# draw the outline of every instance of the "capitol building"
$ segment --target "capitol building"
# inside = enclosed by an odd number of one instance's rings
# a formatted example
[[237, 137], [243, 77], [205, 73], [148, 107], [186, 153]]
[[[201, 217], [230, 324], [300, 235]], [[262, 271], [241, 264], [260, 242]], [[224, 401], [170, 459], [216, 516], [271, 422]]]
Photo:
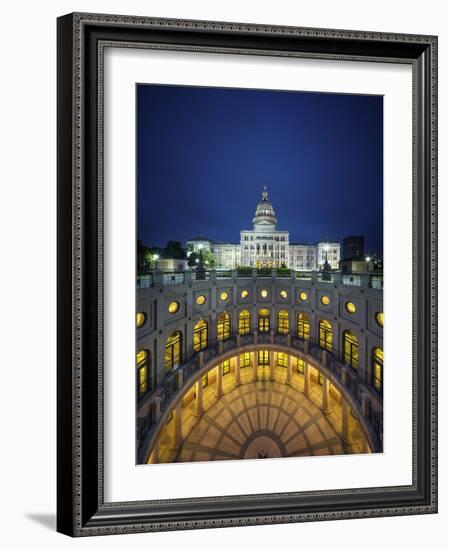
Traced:
[[209, 251], [214, 255], [216, 269], [234, 269], [238, 267], [271, 268], [279, 268], [284, 267], [299, 271], [310, 271], [319, 270], [327, 260], [330, 265], [331, 269], [338, 269], [340, 258], [340, 244], [336, 242], [324, 241], [313, 244], [302, 244], [290, 243], [289, 232], [277, 229], [277, 221], [273, 207], [268, 198], [268, 193], [265, 187], [253, 219], [253, 230], [240, 230], [240, 243], [217, 243], [204, 237], [191, 238], [186, 244], [186, 249], [190, 252]]

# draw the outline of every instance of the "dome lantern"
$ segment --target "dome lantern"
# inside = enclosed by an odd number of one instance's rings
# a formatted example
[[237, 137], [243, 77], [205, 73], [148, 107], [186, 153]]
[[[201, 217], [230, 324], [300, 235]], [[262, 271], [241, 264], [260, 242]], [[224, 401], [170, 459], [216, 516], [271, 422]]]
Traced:
[[253, 219], [253, 223], [254, 229], [259, 231], [270, 230], [274, 230], [276, 227], [277, 221], [274, 210], [272, 205], [268, 199], [268, 193], [265, 185], [262, 194], [262, 198], [259, 202], [256, 209], [255, 215]]

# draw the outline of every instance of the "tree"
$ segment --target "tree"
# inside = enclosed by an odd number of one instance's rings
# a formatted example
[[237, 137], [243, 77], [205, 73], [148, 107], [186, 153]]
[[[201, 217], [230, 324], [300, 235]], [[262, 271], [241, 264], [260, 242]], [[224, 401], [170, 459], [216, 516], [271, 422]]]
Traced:
[[167, 258], [182, 259], [186, 259], [186, 254], [185, 250], [179, 241], [170, 240], [165, 247], [162, 252], [162, 257]]
[[197, 252], [191, 252], [188, 259], [188, 266], [197, 266], [202, 269], [212, 269], [215, 265], [215, 259], [212, 253], [208, 250], [201, 249]]

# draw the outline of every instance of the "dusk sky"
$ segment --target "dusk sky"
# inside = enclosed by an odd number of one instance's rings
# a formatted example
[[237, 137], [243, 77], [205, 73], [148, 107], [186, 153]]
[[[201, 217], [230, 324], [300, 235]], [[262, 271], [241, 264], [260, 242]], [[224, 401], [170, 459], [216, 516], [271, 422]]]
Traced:
[[278, 220], [277, 229], [290, 231], [290, 243], [314, 243], [325, 238], [340, 241], [347, 235], [365, 235], [365, 251], [382, 255], [383, 229], [383, 97], [373, 96], [155, 85], [137, 85], [137, 191], [138, 237], [149, 246], [164, 246], [169, 239], [184, 242], [201, 234], [214, 241], [240, 243], [240, 229], [252, 229], [252, 219], [265, 184]]

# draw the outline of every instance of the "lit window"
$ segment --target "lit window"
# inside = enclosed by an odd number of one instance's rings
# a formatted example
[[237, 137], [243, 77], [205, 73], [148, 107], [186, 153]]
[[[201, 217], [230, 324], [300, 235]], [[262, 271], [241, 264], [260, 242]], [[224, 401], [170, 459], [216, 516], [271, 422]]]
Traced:
[[245, 335], [250, 333], [250, 313], [248, 310], [244, 310], [240, 312], [239, 317], [239, 334], [241, 335]]
[[288, 357], [286, 353], [277, 352], [277, 366], [284, 367], [286, 368], [288, 364]]
[[180, 364], [182, 360], [182, 335], [180, 331], [176, 331], [170, 335], [167, 339], [165, 346], [165, 367], [167, 371], [174, 368]]
[[150, 387], [149, 373], [150, 361], [150, 354], [148, 350], [144, 349], [139, 351], [136, 355], [137, 373], [137, 389], [138, 397], [142, 397], [144, 395], [149, 391]]
[[179, 302], [178, 302], [175, 301], [170, 303], [168, 309], [169, 313], [174, 314], [179, 311], [180, 306]]
[[137, 328], [141, 328], [144, 324], [146, 320], [146, 314], [142, 312], [138, 312], [136, 315], [136, 324]]
[[304, 374], [305, 370], [305, 362], [301, 359], [298, 358], [297, 361], [297, 373], [300, 374]]
[[288, 295], [286, 290], [281, 290], [280, 293], [281, 298], [286, 299], [287, 299], [287, 297]]
[[225, 375], [229, 373], [230, 373], [230, 359], [226, 360], [222, 363], [222, 374]]
[[270, 313], [268, 309], [261, 309], [259, 312], [258, 324], [258, 328], [259, 332], [264, 333], [269, 332], [270, 328]]
[[356, 370], [358, 367], [359, 357], [358, 348], [359, 350], [358, 340], [356, 336], [352, 332], [348, 331], [343, 331], [343, 346], [344, 362]]
[[321, 298], [321, 303], [326, 306], [329, 305], [330, 301], [329, 297], [327, 295], [323, 295]]
[[198, 352], [208, 347], [208, 323], [204, 320], [200, 320], [195, 324], [193, 332], [193, 343], [194, 351]]
[[206, 373], [202, 378], [202, 388], [206, 388], [208, 385], [208, 374]]
[[383, 366], [384, 354], [382, 348], [373, 348], [373, 354], [372, 359], [373, 365], [372, 378], [373, 378], [372, 382], [374, 387], [377, 391], [381, 392], [383, 387]]
[[280, 310], [278, 314], [278, 334], [288, 334], [289, 330], [289, 313], [284, 310]]
[[332, 337], [332, 325], [326, 320], [320, 320], [319, 325], [319, 337], [320, 347], [332, 353], [333, 338]]
[[241, 293], [241, 297], [243, 298], [247, 298], [249, 295], [249, 294], [248, 290], [243, 290]]
[[249, 352], [245, 352], [247, 353], [240, 354], [240, 367], [242, 368], [249, 367], [250, 365], [250, 354]]
[[348, 313], [353, 314], [356, 312], [356, 307], [354, 303], [352, 302], [346, 302], [345, 307], [348, 312]]
[[228, 296], [228, 292], [224, 291], [222, 292], [221, 292], [220, 296], [220, 300], [223, 301], [224, 301], [228, 300], [229, 294]]
[[218, 316], [217, 331], [217, 339], [220, 341], [226, 340], [230, 338], [230, 318], [228, 313], [224, 312]]
[[310, 338], [310, 326], [309, 317], [308, 315], [304, 313], [300, 313], [297, 317], [297, 336], [305, 340], [309, 340]]
[[206, 297], [203, 295], [199, 295], [196, 299], [197, 306], [198, 305], [204, 305], [206, 301]]
[[260, 294], [262, 298], [266, 298], [268, 295], [268, 291], [266, 289], [262, 289], [264, 290], [261, 290]]
[[301, 293], [300, 291], [299, 297], [301, 301], [307, 301], [308, 297], [307, 293], [303, 291]]
[[384, 325], [384, 314], [383, 312], [379, 312], [375, 314], [376, 322], [377, 322], [379, 326], [383, 327]]
[[258, 353], [258, 365], [263, 366], [268, 366], [269, 364], [269, 352], [266, 350], [259, 350]]

